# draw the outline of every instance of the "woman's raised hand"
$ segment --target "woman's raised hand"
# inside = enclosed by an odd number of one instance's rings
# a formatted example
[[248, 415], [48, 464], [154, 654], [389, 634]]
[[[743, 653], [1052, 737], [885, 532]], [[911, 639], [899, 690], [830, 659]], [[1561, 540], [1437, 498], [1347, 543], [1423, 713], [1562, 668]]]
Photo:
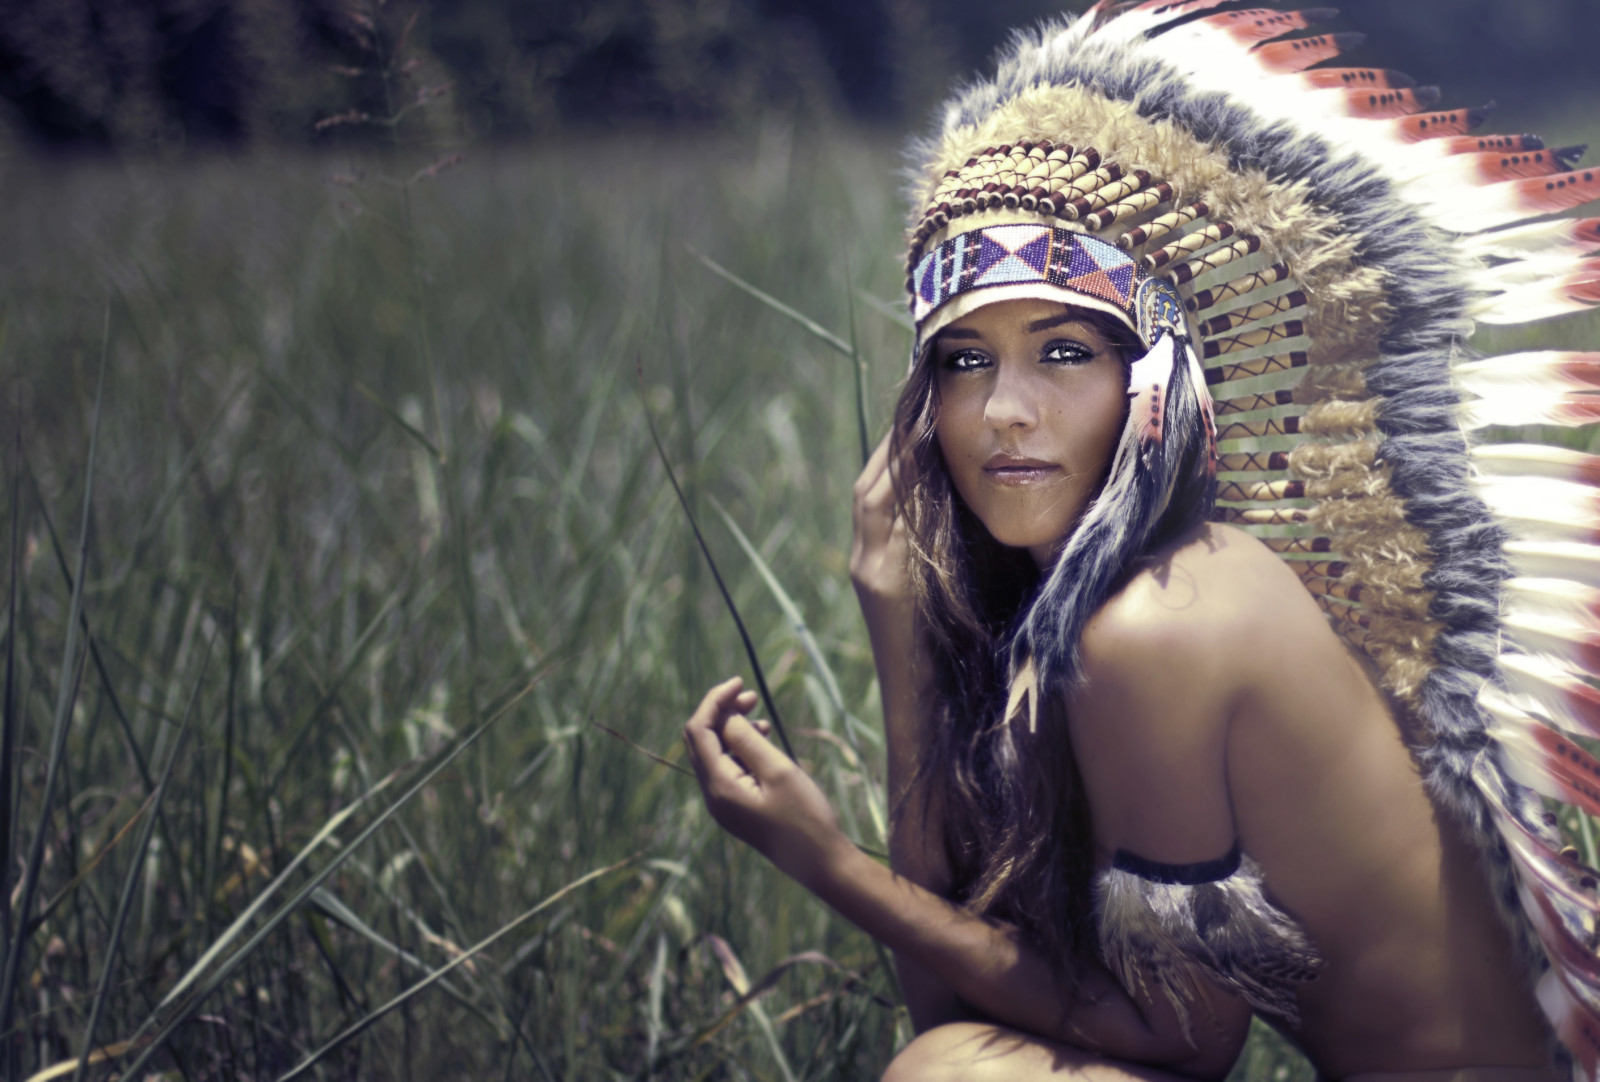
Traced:
[[759, 701], [755, 692], [742, 690], [742, 680], [736, 677], [710, 689], [686, 725], [683, 733], [708, 810], [721, 828], [760, 851], [781, 870], [811, 888], [836, 854], [851, 848], [824, 793], [804, 771], [766, 738], [771, 725], [744, 716]]
[[885, 436], [871, 456], [854, 485], [853, 496], [853, 540], [849, 566], [851, 578], [864, 609], [876, 602], [908, 602], [911, 597], [909, 570], [909, 542], [904, 518], [896, 513], [896, 495], [889, 463], [889, 436]]

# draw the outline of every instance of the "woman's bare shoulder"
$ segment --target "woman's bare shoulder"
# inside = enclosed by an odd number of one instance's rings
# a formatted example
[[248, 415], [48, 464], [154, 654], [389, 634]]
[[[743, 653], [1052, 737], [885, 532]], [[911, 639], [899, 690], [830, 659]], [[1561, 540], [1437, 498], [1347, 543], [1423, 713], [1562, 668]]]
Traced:
[[1110, 654], [1131, 654], [1143, 659], [1172, 654], [1209, 656], [1236, 651], [1259, 638], [1327, 628], [1320, 612], [1298, 577], [1281, 558], [1252, 536], [1227, 525], [1208, 524], [1153, 554], [1086, 624], [1081, 644], [1086, 664]]
[[1248, 589], [1274, 603], [1279, 591], [1304, 590], [1273, 554], [1243, 533], [1212, 525], [1156, 554], [1089, 620], [1079, 644], [1084, 681], [1068, 708], [1068, 725], [1093, 814], [1098, 842], [1108, 853], [1122, 847], [1162, 862], [1185, 863], [1210, 859], [1226, 851], [1235, 835], [1227, 791], [1226, 751], [1229, 722], [1242, 695], [1260, 679], [1242, 637], [1264, 633], [1235, 594]]

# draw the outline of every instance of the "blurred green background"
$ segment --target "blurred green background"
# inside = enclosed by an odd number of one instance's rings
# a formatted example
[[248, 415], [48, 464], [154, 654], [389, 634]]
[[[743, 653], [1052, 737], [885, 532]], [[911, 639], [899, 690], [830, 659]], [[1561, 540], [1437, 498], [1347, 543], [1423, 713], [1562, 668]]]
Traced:
[[[2, 0], [0, 9], [0, 113], [12, 139], [59, 152], [281, 147], [384, 140], [370, 125], [317, 126], [334, 115], [390, 116], [402, 102], [372, 67], [374, 52], [403, 53], [415, 89], [449, 87], [451, 92], [427, 111], [430, 131], [476, 142], [513, 142], [595, 134], [712, 130], [756, 122], [774, 112], [887, 126], [895, 132], [921, 120], [951, 84], [986, 64], [1011, 29], [1060, 12], [1062, 6], [1031, 0], [993, 0], [979, 5], [930, 0], [460, 0], [433, 3], [366, 0]], [[1348, 0], [1329, 28], [1363, 30], [1371, 38], [1350, 63], [1404, 68], [1422, 83], [1448, 86], [1453, 104], [1501, 100], [1511, 119], [1536, 116], [1553, 100], [1593, 97], [1600, 86], [1593, 50], [1600, 12], [1595, 0], [1545, 0], [1511, 5], [1500, 0]]]
[[[909, 340], [896, 315], [901, 277], [900, 147], [952, 80], [986, 63], [1008, 28], [1050, 12], [1039, 4], [742, 0], [564, 3], [0, 2], [0, 428], [5, 739], [0, 740], [0, 929], [15, 961], [0, 1075], [20, 1078], [79, 1056], [87, 1034], [170, 1078], [276, 1078], [307, 1061], [321, 1078], [873, 1079], [908, 1032], [874, 945], [714, 828], [683, 771], [677, 728], [709, 682], [750, 667], [647, 431], [652, 419], [753, 640], [792, 738], [864, 846], [882, 849], [882, 769], [871, 658], [847, 578], [850, 485], [861, 463], [857, 379], [872, 436], [883, 431]], [[1462, 104], [1500, 99], [1504, 124], [1572, 144], [1595, 134], [1594, 3], [1363, 3], [1341, 19], [1374, 32], [1359, 61], [1402, 66]], [[1310, 1080], [1310, 1068], [1263, 1030], [1234, 1071], [1238, 1080]], [[817, 322], [811, 330], [713, 270], [708, 259]], [[1589, 317], [1545, 333], [1572, 346], [1595, 338]], [[452, 761], [443, 760], [488, 719], [495, 725]]]

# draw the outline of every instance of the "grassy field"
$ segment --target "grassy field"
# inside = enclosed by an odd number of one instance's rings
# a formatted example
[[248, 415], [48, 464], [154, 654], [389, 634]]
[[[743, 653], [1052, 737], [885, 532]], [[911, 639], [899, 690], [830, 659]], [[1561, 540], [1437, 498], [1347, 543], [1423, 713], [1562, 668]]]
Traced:
[[[892, 142], [808, 138], [771, 126], [743, 138], [689, 143], [617, 142], [468, 160], [429, 177], [386, 162], [262, 161], [7, 170], [4, 282], [4, 507], [6, 734], [0, 753], [0, 865], [10, 868], [0, 930], [21, 945], [3, 1074], [19, 1078], [80, 1055], [87, 1035], [174, 1077], [275, 1079], [318, 1056], [309, 1073], [322, 1078], [803, 1079], [876, 1077], [908, 1030], [875, 946], [711, 825], [682, 766], [678, 727], [707, 684], [750, 666], [649, 439], [652, 417], [755, 644], [791, 738], [863, 845], [882, 848], [881, 757], [871, 660], [846, 573], [850, 485], [862, 461], [854, 354], [861, 359], [870, 434], [882, 432], [909, 336], [872, 298], [899, 299], [899, 207]], [[1236, 1079], [1310, 1079], [1310, 1069], [1263, 1031], [1240, 1062]], [[832, 344], [711, 272], [698, 252], [783, 299], [840, 339]]]

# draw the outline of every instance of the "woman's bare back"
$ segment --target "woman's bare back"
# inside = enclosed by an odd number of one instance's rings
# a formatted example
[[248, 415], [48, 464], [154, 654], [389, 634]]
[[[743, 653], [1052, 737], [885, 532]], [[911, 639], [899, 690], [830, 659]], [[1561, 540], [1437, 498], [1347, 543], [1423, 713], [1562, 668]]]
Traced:
[[[1070, 709], [1074, 745], [1095, 808], [1109, 804], [1111, 820], [1166, 851], [1140, 853], [1148, 859], [1181, 863], [1218, 856], [1227, 848], [1219, 833], [1227, 821], [1242, 849], [1260, 865], [1273, 900], [1303, 925], [1325, 958], [1318, 979], [1301, 987], [1301, 1028], [1291, 1036], [1327, 1075], [1479, 1065], [1537, 1067], [1546, 1063], [1546, 1033], [1471, 846], [1458, 824], [1431, 803], [1390, 707], [1295, 576], [1276, 555], [1242, 532], [1216, 525], [1153, 560], [1097, 614], [1082, 638], [1088, 684]], [[1167, 733], [1177, 765], [1158, 762], [1159, 793], [1140, 793], [1150, 779], [1127, 769], [1150, 759], [1124, 755], [1118, 743], [1161, 736], [1162, 720], [1130, 722], [1111, 688], [1095, 690], [1096, 672], [1143, 672], [1136, 703], [1174, 702], [1183, 728]], [[1145, 659], [1107, 658], [1115, 651], [1146, 652]], [[1205, 775], [1219, 767], [1224, 777], [1218, 788]], [[1185, 769], [1197, 774], [1191, 790], [1180, 776]]]

